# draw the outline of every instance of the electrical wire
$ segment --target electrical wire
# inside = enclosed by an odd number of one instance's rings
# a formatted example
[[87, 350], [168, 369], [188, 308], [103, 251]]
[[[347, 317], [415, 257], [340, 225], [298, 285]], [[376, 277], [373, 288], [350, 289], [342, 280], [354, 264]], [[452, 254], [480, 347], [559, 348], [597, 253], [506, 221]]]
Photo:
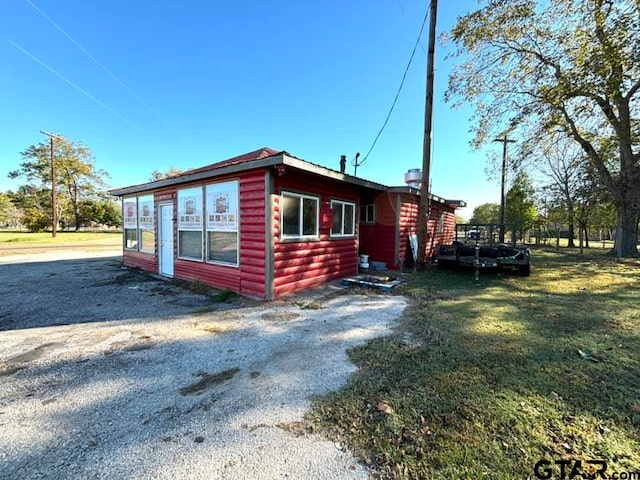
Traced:
[[131, 127], [148, 137], [153, 138], [146, 132], [110, 107], [68, 79], [38, 58], [10, 39], [6, 38], [7, 42], [49, 71], [74, 88], [100, 106], [114, 115], [118, 118], [126, 123]]
[[426, 12], [422, 23], [414, 46], [408, 63], [403, 74], [401, 82], [392, 104], [383, 124], [375, 138], [371, 146], [360, 164], [360, 166], [365, 164], [367, 159], [372, 151], [386, 126], [394, 109], [405, 82], [407, 74], [412, 62], [419, 44], [427, 20], [429, 16], [430, 4]]
[[79, 49], [98, 66], [109, 76], [131, 95], [143, 106], [158, 119], [176, 133], [180, 133], [138, 95], [123, 81], [113, 73], [104, 65], [99, 61], [76, 40], [30, 0], [25, 0], [29, 5], [52, 25]]

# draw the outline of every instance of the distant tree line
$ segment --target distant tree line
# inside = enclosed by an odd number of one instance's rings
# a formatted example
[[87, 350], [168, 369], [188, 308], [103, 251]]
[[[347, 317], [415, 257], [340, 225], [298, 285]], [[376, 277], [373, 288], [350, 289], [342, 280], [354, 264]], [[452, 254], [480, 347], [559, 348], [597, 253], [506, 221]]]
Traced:
[[[58, 228], [78, 230], [82, 227], [121, 227], [121, 207], [118, 201], [107, 193], [105, 180], [108, 176], [107, 172], [96, 168], [94, 164], [94, 158], [89, 148], [81, 143], [60, 136], [54, 140], [54, 156], [55, 160]], [[34, 232], [47, 230], [52, 226], [51, 154], [49, 142], [29, 146], [21, 155], [21, 162], [18, 169], [10, 172], [8, 176], [12, 179], [21, 179], [25, 182], [14, 191], [0, 192], [0, 225], [12, 228], [24, 228]]]
[[[521, 171], [517, 173], [506, 195], [505, 204], [505, 224], [515, 230], [516, 238], [522, 241], [528, 236], [534, 236], [537, 243], [552, 238], [566, 238], [568, 247], [583, 246], [589, 248], [589, 240], [615, 240], [617, 223], [616, 214], [616, 206], [607, 189], [600, 184], [597, 175], [575, 156], [581, 153], [569, 145], [565, 145], [565, 149], [546, 151], [536, 163], [536, 185], [528, 173]], [[497, 224], [500, 220], [500, 205], [496, 203], [484, 203], [475, 208], [468, 224]]]

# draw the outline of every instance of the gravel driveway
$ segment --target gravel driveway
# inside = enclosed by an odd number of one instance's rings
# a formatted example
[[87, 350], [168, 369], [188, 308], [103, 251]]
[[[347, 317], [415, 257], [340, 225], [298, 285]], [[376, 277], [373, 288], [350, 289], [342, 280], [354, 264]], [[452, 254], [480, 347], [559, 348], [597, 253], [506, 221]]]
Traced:
[[183, 479], [368, 478], [368, 471], [338, 445], [314, 434], [298, 437], [285, 426], [301, 420], [310, 403], [309, 396], [338, 389], [355, 369], [344, 350], [388, 333], [406, 305], [403, 296], [355, 295], [336, 286], [266, 305], [242, 299], [218, 303], [167, 282], [144, 276], [121, 267], [120, 258], [107, 251], [96, 253], [64, 251], [48, 254], [0, 257], [0, 479]]

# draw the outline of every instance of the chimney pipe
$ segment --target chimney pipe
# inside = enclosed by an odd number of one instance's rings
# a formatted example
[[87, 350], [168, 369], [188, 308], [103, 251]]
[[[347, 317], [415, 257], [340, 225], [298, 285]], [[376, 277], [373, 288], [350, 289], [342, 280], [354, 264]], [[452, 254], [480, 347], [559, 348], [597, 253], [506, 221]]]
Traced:
[[346, 159], [346, 155], [341, 155], [340, 160], [340, 173], [344, 174], [345, 173], [347, 160]]

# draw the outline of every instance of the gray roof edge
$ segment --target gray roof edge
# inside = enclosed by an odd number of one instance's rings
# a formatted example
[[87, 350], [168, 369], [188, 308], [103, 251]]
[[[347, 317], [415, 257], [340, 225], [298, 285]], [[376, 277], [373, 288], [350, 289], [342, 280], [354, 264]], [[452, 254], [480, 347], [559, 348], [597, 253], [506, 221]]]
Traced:
[[179, 184], [212, 178], [258, 168], [263, 168], [283, 163], [284, 157], [282, 153], [277, 154], [260, 160], [251, 161], [196, 173], [183, 175], [152, 182], [121, 188], [110, 189], [109, 194], [116, 196], [122, 196], [164, 188]]
[[[339, 172], [292, 156], [284, 151], [265, 158], [191, 174], [186, 174], [157, 181], [119, 188], [115, 188], [108, 191], [111, 195], [120, 197], [164, 188], [176, 185], [238, 173], [249, 170], [269, 167], [280, 164], [287, 165], [300, 170], [363, 187], [385, 192], [400, 193], [420, 194], [420, 190], [405, 186], [399, 186], [391, 187], [371, 181]], [[429, 195], [431, 199], [441, 203], [462, 207], [466, 206], [466, 202], [459, 200], [448, 200], [430, 193]]]
[[284, 164], [305, 171], [321, 175], [325, 177], [331, 178], [336, 180], [343, 181], [364, 187], [383, 191], [387, 191], [390, 187], [378, 183], [339, 172], [292, 156], [284, 152]]
[[[440, 203], [456, 207], [466, 207], [466, 202], [459, 200], [449, 200], [429, 192], [429, 198]], [[407, 186], [396, 186], [394, 187], [389, 187], [389, 192], [396, 193], [407, 193], [411, 194], [420, 195], [420, 190]]]

